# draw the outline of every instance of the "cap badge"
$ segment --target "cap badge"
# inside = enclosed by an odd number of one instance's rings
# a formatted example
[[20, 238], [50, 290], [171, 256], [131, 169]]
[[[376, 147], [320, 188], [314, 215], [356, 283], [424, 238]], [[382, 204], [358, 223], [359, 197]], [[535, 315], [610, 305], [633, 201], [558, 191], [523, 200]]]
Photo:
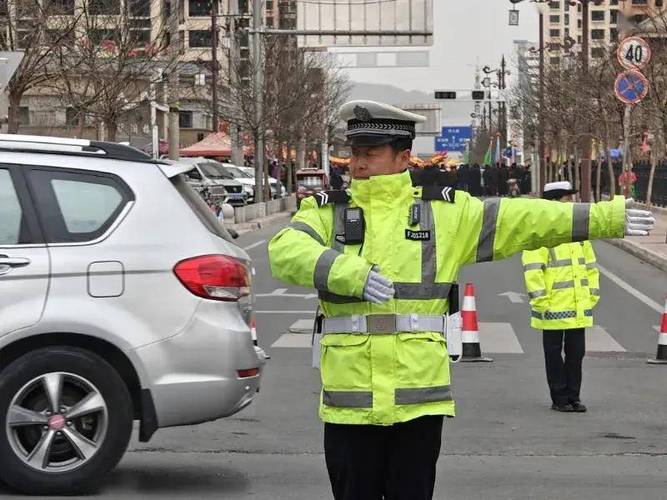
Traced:
[[372, 119], [372, 115], [371, 114], [368, 110], [367, 108], [357, 105], [354, 109], [353, 111], [356, 119], [360, 121], [368, 121]]

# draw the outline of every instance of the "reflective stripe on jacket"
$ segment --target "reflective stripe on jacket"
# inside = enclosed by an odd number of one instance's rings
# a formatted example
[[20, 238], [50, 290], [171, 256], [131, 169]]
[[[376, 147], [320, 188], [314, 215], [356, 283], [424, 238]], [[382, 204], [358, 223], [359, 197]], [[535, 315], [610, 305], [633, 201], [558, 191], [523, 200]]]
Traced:
[[[421, 200], [421, 188], [412, 186], [410, 173], [404, 173], [352, 181], [350, 206], [363, 208], [365, 223], [365, 240], [363, 244], [343, 245], [345, 206], [329, 204], [319, 207], [314, 198], [305, 199], [290, 225], [278, 233], [269, 244], [270, 265], [274, 277], [291, 284], [319, 289], [322, 312], [328, 317], [390, 313], [440, 315], [447, 311], [447, 297], [451, 284], [457, 280], [459, 269], [465, 264], [503, 259], [522, 250], [592, 238], [623, 236], [625, 203], [622, 198], [594, 205], [570, 205], [544, 200], [490, 198], [482, 202], [464, 192], [456, 192], [455, 203]], [[321, 339], [321, 374], [323, 386], [320, 408], [322, 420], [333, 423], [390, 425], [428, 415], [454, 415], [447, 348], [440, 331], [386, 335], [330, 334]], [[366, 277], [374, 264], [395, 283], [396, 298], [379, 306], [362, 300]], [[421, 204], [421, 222], [410, 227], [409, 214], [414, 203]], [[428, 239], [410, 239], [406, 230], [417, 231]]]
[[593, 326], [593, 309], [599, 300], [599, 273], [592, 245], [589, 241], [578, 243], [566, 243], [550, 249], [542, 248], [532, 251], [524, 251], [522, 257], [524, 276], [531, 306], [531, 326], [536, 329], [547, 330], [572, 329]]

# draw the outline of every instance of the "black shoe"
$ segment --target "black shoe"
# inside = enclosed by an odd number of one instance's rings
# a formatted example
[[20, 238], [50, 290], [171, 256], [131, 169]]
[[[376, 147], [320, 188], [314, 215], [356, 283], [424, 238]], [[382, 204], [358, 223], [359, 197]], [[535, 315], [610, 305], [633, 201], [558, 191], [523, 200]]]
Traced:
[[579, 402], [574, 402], [576, 403], [571, 403], [572, 409], [573, 407], [574, 412], [583, 413], [587, 412], [587, 407], [581, 403]]
[[574, 407], [570, 404], [553, 404], [551, 408], [552, 410], [560, 412], [575, 412], [575, 411]]

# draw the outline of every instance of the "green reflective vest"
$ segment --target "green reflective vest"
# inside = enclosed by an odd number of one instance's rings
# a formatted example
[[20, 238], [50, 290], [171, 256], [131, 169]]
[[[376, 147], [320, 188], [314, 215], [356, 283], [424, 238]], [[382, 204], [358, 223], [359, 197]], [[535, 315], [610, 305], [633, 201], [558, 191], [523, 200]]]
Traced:
[[531, 306], [531, 326], [536, 329], [549, 330], [571, 329], [589, 327], [593, 325], [593, 309], [599, 300], [599, 274], [593, 249], [589, 241], [577, 243], [566, 243], [550, 249], [544, 248], [523, 252], [522, 257], [524, 276]]
[[[556, 245], [570, 241], [624, 236], [624, 200], [620, 198], [597, 204], [567, 204], [542, 200], [493, 198], [481, 201], [463, 192], [455, 193], [455, 202], [421, 200], [422, 188], [413, 186], [409, 172], [352, 181], [350, 207], [362, 207], [365, 218], [365, 239], [363, 244], [343, 244], [345, 203], [329, 203], [319, 207], [315, 198], [305, 199], [290, 225], [278, 233], [268, 245], [272, 276], [285, 282], [318, 290], [323, 314], [328, 317], [389, 313], [441, 315], [447, 312], [447, 295], [462, 265], [501, 259], [523, 250]], [[428, 415], [454, 415], [455, 409], [450, 388], [449, 361], [445, 342], [441, 331], [387, 335], [333, 334], [324, 336], [321, 343], [321, 375], [323, 388], [320, 400], [320, 416], [327, 423], [390, 425]], [[388, 303], [377, 305], [362, 300], [364, 286], [372, 265], [378, 265], [382, 273], [395, 283], [396, 297]], [[410, 227], [411, 206], [421, 205], [420, 223]], [[428, 239], [412, 239], [406, 230], [427, 232]]]

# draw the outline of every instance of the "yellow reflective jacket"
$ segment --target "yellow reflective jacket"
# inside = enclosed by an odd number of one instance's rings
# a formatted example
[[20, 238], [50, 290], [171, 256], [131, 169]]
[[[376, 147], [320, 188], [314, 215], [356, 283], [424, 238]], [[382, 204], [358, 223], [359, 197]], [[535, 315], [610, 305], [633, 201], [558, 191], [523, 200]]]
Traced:
[[[622, 237], [624, 230], [624, 200], [620, 198], [597, 204], [566, 204], [544, 200], [491, 198], [482, 202], [464, 192], [455, 193], [455, 202], [422, 200], [422, 187], [413, 187], [409, 172], [352, 181], [348, 203], [326, 203], [326, 197], [304, 199], [289, 227], [280, 231], [269, 243], [270, 267], [275, 278], [295, 285], [317, 288], [325, 317], [344, 317], [387, 313], [441, 315], [448, 311], [447, 297], [452, 283], [456, 282], [460, 268], [466, 264], [502, 259], [522, 250], [556, 245], [573, 240]], [[326, 334], [321, 341], [321, 375], [323, 387], [320, 400], [320, 416], [327, 423], [390, 425], [428, 415], [454, 415], [455, 410], [450, 387], [449, 359], [442, 332], [403, 333], [388, 335], [353, 334]], [[364, 286], [372, 265], [379, 265], [382, 274], [395, 282], [395, 299], [379, 306], [362, 300]], [[363, 208], [365, 220], [365, 238], [363, 244], [344, 244], [341, 240], [344, 233], [344, 211], [347, 206]], [[414, 204], [421, 206], [421, 221], [412, 227], [409, 215]], [[415, 230], [429, 239], [413, 239]]]
[[577, 243], [566, 243], [550, 249], [542, 248], [532, 251], [524, 251], [522, 257], [524, 276], [531, 306], [531, 327], [543, 330], [556, 330], [589, 327], [593, 325], [593, 309], [599, 300], [599, 273], [593, 248], [589, 241]]

